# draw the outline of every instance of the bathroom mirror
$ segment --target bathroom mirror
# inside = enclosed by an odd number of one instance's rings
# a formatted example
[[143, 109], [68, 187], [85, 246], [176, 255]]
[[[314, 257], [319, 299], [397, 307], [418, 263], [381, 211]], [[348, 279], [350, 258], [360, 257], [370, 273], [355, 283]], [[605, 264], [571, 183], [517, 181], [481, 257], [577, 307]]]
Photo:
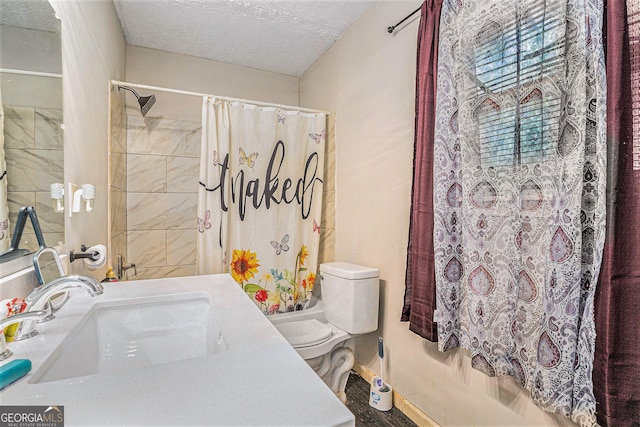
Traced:
[[[0, 252], [7, 251], [20, 206], [35, 205], [46, 241], [54, 247], [64, 241], [64, 213], [54, 213], [50, 196], [50, 184], [64, 181], [63, 146], [61, 24], [48, 0], [3, 0], [0, 15], [0, 105], [4, 118], [4, 128], [0, 137], [0, 158], [3, 151], [6, 167], [6, 197], [0, 197], [0, 213], [4, 203], [8, 208], [9, 223], [4, 223], [0, 217]], [[32, 227], [29, 222], [24, 230], [20, 247], [35, 251], [39, 246]]]

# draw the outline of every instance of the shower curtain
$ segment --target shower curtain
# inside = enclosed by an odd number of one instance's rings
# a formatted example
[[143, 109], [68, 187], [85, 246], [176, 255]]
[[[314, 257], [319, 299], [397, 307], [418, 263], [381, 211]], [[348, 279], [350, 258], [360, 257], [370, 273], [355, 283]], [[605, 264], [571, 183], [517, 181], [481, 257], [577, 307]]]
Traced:
[[7, 251], [10, 246], [10, 236], [7, 191], [8, 186], [7, 181], [7, 174], [5, 154], [4, 143], [4, 110], [2, 102], [2, 95], [0, 90], [0, 253]]
[[606, 88], [602, 39], [602, 2], [587, 0], [550, 1], [538, 0], [448, 0], [442, 9], [439, 57], [434, 155], [434, 236], [438, 338], [441, 352], [460, 346], [470, 351], [472, 366], [490, 376], [510, 375], [531, 392], [533, 400], [544, 410], [564, 415], [583, 425], [596, 425], [592, 380], [595, 333], [593, 312], [594, 294], [604, 243], [606, 156]]
[[197, 273], [202, 274], [228, 272], [266, 315], [302, 309], [310, 298], [315, 282], [320, 234], [326, 117], [325, 113], [307, 113], [286, 110], [278, 107], [263, 107], [211, 97], [204, 97], [202, 119], [203, 124], [198, 202]]

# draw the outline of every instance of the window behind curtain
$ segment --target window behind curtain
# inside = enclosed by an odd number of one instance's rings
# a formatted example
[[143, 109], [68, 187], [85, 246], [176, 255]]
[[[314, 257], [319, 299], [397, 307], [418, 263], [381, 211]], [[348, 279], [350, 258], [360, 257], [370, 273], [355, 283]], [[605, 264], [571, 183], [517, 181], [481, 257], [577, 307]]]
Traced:
[[477, 90], [477, 104], [473, 118], [479, 123], [481, 161], [483, 165], [494, 166], [514, 165], [538, 161], [556, 147], [552, 144], [559, 130], [561, 89], [550, 87], [549, 77], [563, 69], [564, 55], [565, 26], [561, 2], [552, 2], [551, 6], [545, 5], [545, 1], [536, 1], [515, 17], [509, 25], [503, 26], [495, 22], [487, 22], [476, 38], [475, 67]]

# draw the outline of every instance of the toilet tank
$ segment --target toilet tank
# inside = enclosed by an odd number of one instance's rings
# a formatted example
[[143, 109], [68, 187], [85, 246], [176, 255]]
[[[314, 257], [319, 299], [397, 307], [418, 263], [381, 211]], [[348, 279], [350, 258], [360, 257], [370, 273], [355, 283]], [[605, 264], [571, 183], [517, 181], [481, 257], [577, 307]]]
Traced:
[[351, 334], [361, 334], [375, 331], [378, 327], [379, 287], [379, 270], [377, 269], [343, 262], [333, 262], [320, 265], [322, 299], [326, 318], [330, 323]]

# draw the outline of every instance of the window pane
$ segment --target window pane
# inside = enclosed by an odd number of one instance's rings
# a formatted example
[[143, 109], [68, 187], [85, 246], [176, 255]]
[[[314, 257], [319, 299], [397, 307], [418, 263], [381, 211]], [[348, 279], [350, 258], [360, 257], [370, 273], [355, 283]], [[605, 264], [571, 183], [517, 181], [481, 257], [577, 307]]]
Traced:
[[510, 23], [502, 26], [496, 22], [488, 22], [476, 36], [475, 65], [478, 103], [474, 114], [479, 126], [482, 164], [504, 166], [539, 161], [554, 150], [557, 142], [560, 112], [560, 90], [552, 84], [557, 73], [561, 73], [564, 67], [564, 55], [565, 23], [560, 2], [552, 2], [548, 7], [543, 0], [531, 3], [527, 9], [521, 9]]

